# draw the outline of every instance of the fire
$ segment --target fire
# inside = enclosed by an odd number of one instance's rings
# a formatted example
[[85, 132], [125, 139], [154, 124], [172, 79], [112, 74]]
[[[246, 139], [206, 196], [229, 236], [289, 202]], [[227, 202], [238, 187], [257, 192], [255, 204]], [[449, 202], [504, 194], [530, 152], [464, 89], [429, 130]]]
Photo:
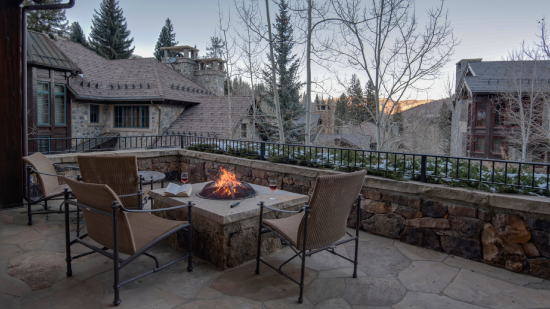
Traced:
[[241, 182], [237, 180], [235, 174], [232, 173], [226, 170], [222, 167], [220, 167], [221, 174], [219, 178], [215, 183], [215, 187], [218, 188], [212, 193], [219, 193], [223, 197], [228, 197], [232, 196], [236, 193], [238, 193], [237, 189], [241, 186]]

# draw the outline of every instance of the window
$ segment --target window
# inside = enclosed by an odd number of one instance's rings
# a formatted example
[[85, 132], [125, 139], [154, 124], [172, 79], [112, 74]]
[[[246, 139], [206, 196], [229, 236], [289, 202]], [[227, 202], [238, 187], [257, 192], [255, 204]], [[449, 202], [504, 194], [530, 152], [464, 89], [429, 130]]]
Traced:
[[247, 124], [243, 124], [245, 123], [241, 124], [241, 138], [246, 138], [247, 136]]
[[99, 117], [100, 109], [99, 105], [90, 104], [90, 123], [99, 123]]
[[500, 154], [504, 150], [505, 144], [505, 138], [503, 137], [499, 137], [495, 136], [493, 139], [493, 153], [497, 153]]
[[37, 121], [38, 125], [50, 125], [50, 100], [49, 83], [43, 82], [37, 82]]
[[[50, 150], [50, 142], [47, 140], [38, 140], [38, 152], [40, 152], [44, 154], [49, 154]], [[38, 138], [50, 138], [50, 136], [38, 136]]]
[[506, 106], [505, 103], [497, 103], [496, 105], [495, 103], [494, 122], [494, 127], [504, 127], [505, 125], [505, 110]]
[[326, 110], [324, 109], [327, 107], [323, 106], [321, 108], [322, 110]]
[[54, 84], [54, 101], [55, 121], [55, 125], [60, 124], [65, 125], [66, 123], [66, 102], [65, 89], [65, 85], [59, 84]]
[[149, 128], [149, 107], [145, 106], [114, 106], [114, 128]]
[[476, 120], [476, 127], [485, 127], [486, 125], [486, 113], [487, 103], [483, 102], [479, 102], [481, 103], [477, 103]]
[[475, 136], [475, 142], [474, 151], [477, 152], [484, 152], [485, 150], [485, 137], [483, 136]]

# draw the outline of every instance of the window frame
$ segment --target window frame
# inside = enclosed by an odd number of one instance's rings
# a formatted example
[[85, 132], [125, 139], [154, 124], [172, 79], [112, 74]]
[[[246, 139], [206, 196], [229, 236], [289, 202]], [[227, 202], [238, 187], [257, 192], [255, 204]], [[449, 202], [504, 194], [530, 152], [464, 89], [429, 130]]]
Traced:
[[[43, 153], [49, 154], [51, 150], [50, 143], [50, 141], [37, 141], [37, 148], [38, 152]], [[41, 136], [37, 136], [37, 138], [51, 138], [51, 136], [47, 135], [43, 135]], [[47, 152], [42, 151], [42, 147], [47, 147]], [[41, 145], [42, 143], [46, 144], [48, 145]]]
[[[493, 127], [496, 128], [505, 128], [506, 126], [506, 106], [506, 102], [499, 102], [494, 105], [493, 119]], [[498, 117], [503, 119], [502, 124], [502, 125], [497, 126], [496, 122], [497, 120], [497, 111], [496, 106], [500, 104], [502, 104], [504, 107], [503, 112], [504, 110], [504, 114], [502, 117]]]
[[502, 148], [505, 149], [506, 142], [506, 138], [503, 136], [493, 136], [492, 143], [492, 151], [494, 154], [498, 154], [502, 153], [500, 152], [495, 151], [495, 139], [499, 138], [502, 139]]
[[245, 123], [241, 123], [241, 138], [247, 138], [247, 124]]
[[[486, 128], [487, 126], [487, 109], [488, 105], [487, 102], [476, 102], [475, 119], [475, 127], [478, 128]], [[484, 125], [478, 125], [479, 120], [478, 116], [479, 106], [480, 104], [484, 104], [485, 106], [485, 117], [483, 118], [484, 122]]]
[[[96, 104], [89, 104], [89, 112], [90, 116], [89, 121], [90, 124], [99, 124], [101, 120], [100, 115], [101, 112], [100, 105]], [[92, 121], [92, 107], [97, 108], [97, 116], [96, 114], [97, 121]]]
[[[37, 100], [36, 105], [37, 111], [36, 116], [37, 114], [37, 125], [42, 126], [47, 126], [51, 125], [51, 112], [50, 87], [50, 83], [48, 82], [41, 81], [37, 81]], [[38, 94], [39, 96], [41, 94], [46, 94], [47, 96], [47, 116], [48, 122], [46, 123], [40, 121], [39, 112], [38, 113], [39, 109]], [[43, 84], [47, 85], [47, 91], [42, 90], [38, 90], [38, 86], [39, 84]]]
[[[55, 83], [54, 86], [54, 124], [57, 125], [67, 125], [67, 112], [66, 91], [66, 85], [64, 84]], [[57, 119], [57, 114], [56, 110], [57, 106], [55, 103], [56, 96], [62, 96], [63, 98], [63, 111], [62, 111], [64, 118], [64, 122], [58, 122]], [[55, 86], [59, 86], [63, 87], [63, 92], [56, 92], [55, 90]]]
[[[486, 137], [483, 135], [474, 135], [474, 153], [485, 153], [486, 143]], [[483, 149], [482, 151], [478, 151], [477, 148], [478, 143], [477, 139], [479, 138], [483, 138]]]
[[[114, 107], [113, 112], [113, 128], [118, 129], [150, 129], [150, 113], [149, 106], [123, 106], [119, 105]], [[130, 124], [133, 125], [134, 121], [134, 108], [139, 108], [139, 114], [137, 117], [139, 120], [140, 125], [138, 127], [130, 126], [125, 126], [125, 118], [127, 117], [125, 111], [127, 109], [131, 109], [130, 116]], [[120, 122], [123, 126], [117, 126], [117, 117], [121, 117]], [[120, 109], [122, 111], [120, 116], [117, 116], [117, 109]], [[143, 126], [143, 120], [146, 118], [147, 126]], [[142, 111], [146, 109], [147, 113], [144, 118]]]

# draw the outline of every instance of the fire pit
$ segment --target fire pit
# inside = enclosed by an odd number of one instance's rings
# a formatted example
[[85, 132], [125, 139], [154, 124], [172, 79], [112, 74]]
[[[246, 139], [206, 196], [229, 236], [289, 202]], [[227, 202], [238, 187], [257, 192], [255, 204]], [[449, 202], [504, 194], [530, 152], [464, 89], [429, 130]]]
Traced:
[[257, 195], [257, 192], [247, 183], [238, 181], [234, 174], [222, 168], [220, 168], [221, 175], [217, 181], [206, 184], [202, 190], [196, 195], [205, 199], [226, 200], [234, 200], [250, 198]]

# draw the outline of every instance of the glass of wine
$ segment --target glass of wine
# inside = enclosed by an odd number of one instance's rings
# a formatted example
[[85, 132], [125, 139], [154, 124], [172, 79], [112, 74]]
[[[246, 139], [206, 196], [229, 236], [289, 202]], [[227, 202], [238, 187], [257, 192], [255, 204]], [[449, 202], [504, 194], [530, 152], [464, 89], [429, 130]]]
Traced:
[[[275, 191], [277, 188], [278, 184], [278, 180], [276, 179], [270, 179], [269, 182], [269, 187], [271, 191]], [[275, 199], [277, 198], [274, 197], [270, 198], [270, 200], [277, 200]]]
[[188, 180], [188, 173], [181, 173], [180, 178], [181, 182], [183, 182], [185, 184]]

